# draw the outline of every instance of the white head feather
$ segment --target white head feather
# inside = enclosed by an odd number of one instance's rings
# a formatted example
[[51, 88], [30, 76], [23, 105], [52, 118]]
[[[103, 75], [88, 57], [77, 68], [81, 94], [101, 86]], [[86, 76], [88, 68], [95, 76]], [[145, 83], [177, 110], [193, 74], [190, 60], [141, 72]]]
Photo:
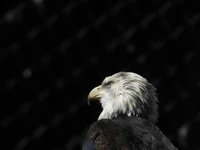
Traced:
[[111, 119], [120, 115], [125, 114], [123, 115], [134, 116], [139, 116], [147, 119], [154, 123], [157, 121], [158, 114], [157, 109], [158, 108], [157, 104], [158, 100], [155, 91], [156, 90], [146, 79], [139, 75], [135, 73], [127, 72], [120, 72], [108, 77], [107, 77], [103, 80], [102, 85], [101, 91], [102, 95], [100, 99], [100, 101], [102, 105], [103, 110], [100, 115], [98, 119], [98, 120], [103, 119]]

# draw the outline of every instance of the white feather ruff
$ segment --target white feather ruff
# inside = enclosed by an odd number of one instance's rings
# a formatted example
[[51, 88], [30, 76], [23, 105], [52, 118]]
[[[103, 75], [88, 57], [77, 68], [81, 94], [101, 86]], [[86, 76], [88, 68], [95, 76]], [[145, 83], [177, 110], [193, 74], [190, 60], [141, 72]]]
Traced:
[[149, 115], [147, 119], [148, 119], [154, 123], [157, 119], [158, 115], [157, 110], [157, 97], [155, 92], [154, 91], [155, 88], [150, 86], [150, 87], [154, 89], [149, 89], [146, 86], [151, 85], [146, 79], [135, 73], [125, 72], [121, 72], [113, 75], [104, 79], [102, 86], [105, 82], [112, 81], [113, 81], [113, 84], [108, 88], [105, 87], [101, 89], [103, 94], [100, 100], [103, 110], [100, 115], [98, 119], [98, 120], [103, 119], [111, 119], [118, 116], [118, 115], [123, 114], [130, 116], [137, 116], [144, 115], [141, 113], [144, 113], [145, 109], [144, 107], [147, 106], [151, 108], [149, 109], [153, 111]]

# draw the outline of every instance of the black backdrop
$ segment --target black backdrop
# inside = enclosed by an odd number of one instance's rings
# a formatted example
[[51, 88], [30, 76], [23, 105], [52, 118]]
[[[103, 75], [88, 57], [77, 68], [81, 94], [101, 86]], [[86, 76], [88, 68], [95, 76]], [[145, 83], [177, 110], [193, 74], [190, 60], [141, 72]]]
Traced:
[[9, 1], [1, 1], [0, 8], [0, 80], [0, 125], [2, 138], [0, 145], [0, 150], [45, 150], [49, 149], [56, 150], [65, 149], [70, 150], [81, 149], [81, 144], [90, 124], [96, 121], [101, 110], [101, 105], [87, 106], [87, 95], [92, 88], [100, 84], [105, 77], [120, 71], [129, 71], [137, 73], [148, 79], [157, 89], [159, 101], [159, 111], [160, 117], [157, 125], [180, 150], [200, 150], [199, 136], [200, 115], [199, 92], [200, 87], [199, 70], [199, 58], [198, 53], [200, 46], [200, 20], [199, 5], [193, 1], [186, 2], [179, 0], [117, 0], [113, 1], [75, 0], [31, 0], [33, 1], [13, 0]]

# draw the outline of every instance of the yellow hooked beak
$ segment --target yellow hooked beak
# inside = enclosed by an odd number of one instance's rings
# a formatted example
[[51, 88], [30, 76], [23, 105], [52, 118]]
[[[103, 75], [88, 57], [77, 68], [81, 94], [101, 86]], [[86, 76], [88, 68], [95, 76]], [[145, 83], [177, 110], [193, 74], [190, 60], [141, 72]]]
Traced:
[[101, 88], [103, 86], [100, 85], [98, 86], [91, 90], [91, 91], [88, 96], [88, 105], [90, 105], [90, 100], [98, 100], [102, 97], [102, 93]]

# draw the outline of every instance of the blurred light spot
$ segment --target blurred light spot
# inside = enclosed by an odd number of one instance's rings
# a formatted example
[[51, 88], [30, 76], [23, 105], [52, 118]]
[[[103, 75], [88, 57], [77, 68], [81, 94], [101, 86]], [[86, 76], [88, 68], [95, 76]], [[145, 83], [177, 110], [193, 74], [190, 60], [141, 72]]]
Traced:
[[124, 33], [124, 37], [127, 41], [128, 40], [133, 36], [134, 33], [135, 35], [137, 28], [132, 26], [133, 27], [131, 27]]
[[32, 102], [26, 102], [20, 107], [19, 112], [20, 115], [24, 115], [30, 110], [32, 106]]
[[12, 10], [8, 12], [7, 12], [4, 17], [5, 20], [9, 22], [11, 22], [15, 19], [17, 12], [16, 14], [16, 10]]
[[52, 120], [50, 124], [53, 128], [54, 127], [58, 125], [62, 120], [63, 122], [64, 117], [64, 113], [61, 114], [57, 115], [52, 119]]
[[34, 131], [33, 136], [33, 137], [37, 139], [41, 138], [42, 135], [48, 130], [48, 126], [46, 125], [41, 125]]
[[49, 89], [45, 89], [45, 90], [39, 93], [37, 97], [38, 101], [40, 101], [40, 102], [45, 100], [48, 96], [50, 94], [50, 90]]
[[59, 16], [59, 14], [55, 14], [51, 16], [45, 21], [44, 25], [47, 29], [48, 28], [52, 27], [54, 23], [58, 20]]
[[176, 28], [174, 30], [170, 35], [170, 38], [173, 40], [177, 40], [177, 39], [185, 29], [186, 28], [182, 25], [181, 25]]
[[15, 20], [21, 19], [21, 14], [22, 10], [26, 5], [26, 3], [22, 3], [24, 2], [20, 3], [16, 6], [15, 5], [14, 9], [10, 10], [9, 11], [5, 13], [4, 18], [5, 21], [10, 22], [17, 21]]
[[8, 118], [4, 118], [1, 124], [2, 127], [5, 128], [9, 126], [12, 122], [14, 120], [10, 117], [6, 117]]
[[66, 15], [71, 13], [76, 7], [78, 4], [78, 2], [74, 1], [66, 5], [66, 7], [62, 9], [62, 13]]
[[178, 130], [178, 132], [179, 140], [178, 140], [180, 145], [183, 147], [185, 147], [187, 144], [187, 138], [190, 127], [190, 124], [188, 123], [184, 123]]
[[76, 36], [78, 39], [82, 39], [87, 33], [89, 30], [89, 28], [87, 27], [83, 27], [77, 32]]
[[189, 92], [188, 91], [184, 91], [180, 94], [180, 98], [183, 100], [186, 100], [189, 96]]
[[108, 17], [108, 15], [106, 14], [102, 14], [94, 21], [93, 25], [97, 28], [101, 26], [106, 20]]
[[72, 77], [78, 79], [78, 78], [80, 75], [82, 71], [82, 68], [77, 68], [79, 67], [75, 68], [72, 72]]
[[168, 74], [171, 78], [172, 77], [174, 76], [177, 69], [177, 66], [173, 66], [173, 65], [169, 67], [168, 70]]
[[165, 43], [165, 41], [160, 41], [162, 40], [158, 41], [155, 41], [157, 42], [151, 41], [148, 42], [151, 47], [156, 51], [160, 51], [164, 45]]
[[195, 14], [195, 15], [191, 17], [188, 21], [188, 23], [190, 26], [194, 26], [200, 19], [200, 14], [198, 13]]
[[64, 42], [63, 42], [59, 45], [58, 50], [61, 54], [62, 53], [66, 52], [67, 48], [72, 44], [72, 41], [68, 39], [65, 39]]
[[196, 53], [193, 51], [191, 51], [186, 54], [185, 55], [183, 58], [183, 62], [187, 63], [191, 62], [193, 58], [194, 58]]
[[142, 29], [143, 28], [147, 28], [149, 24], [156, 16], [156, 14], [154, 13], [150, 13], [148, 14], [142, 19], [141, 24]]
[[28, 37], [32, 39], [36, 37], [39, 33], [40, 32], [40, 28], [38, 27], [39, 28], [35, 28], [29, 31], [28, 36]]
[[12, 90], [15, 85], [16, 85], [19, 80], [18, 79], [13, 77], [14, 78], [9, 79], [5, 84], [5, 88], [8, 90]]
[[111, 16], [112, 15], [117, 15], [124, 7], [124, 2], [120, 2], [122, 1], [118, 2], [115, 6], [110, 9]]
[[55, 86], [58, 90], [59, 89], [63, 87], [65, 83], [65, 79], [63, 78], [61, 78], [57, 80]]
[[115, 39], [113, 40], [108, 44], [106, 48], [107, 50], [107, 52], [112, 52], [121, 42], [121, 40], [119, 39]]
[[48, 65], [49, 61], [50, 63], [51, 57], [51, 56], [47, 54], [48, 55], [43, 56], [40, 60], [41, 64], [44, 65]]
[[43, 0], [34, 0], [32, 1], [36, 4], [42, 4], [43, 2]]
[[164, 15], [171, 7], [172, 6], [172, 2], [171, 1], [167, 1], [158, 9], [158, 13], [161, 15]]
[[9, 49], [10, 54], [14, 54], [19, 50], [20, 46], [20, 42], [18, 41], [16, 42], [12, 42], [14, 43], [10, 44]]
[[136, 60], [137, 63], [140, 64], [144, 64], [147, 58], [148, 54], [149, 53], [144, 53], [140, 55], [139, 55]]
[[26, 78], [30, 78], [32, 74], [32, 70], [29, 68], [25, 68], [27, 69], [24, 69], [22, 73], [25, 79]]
[[14, 149], [17, 150], [22, 150], [23, 149], [28, 145], [29, 141], [29, 137], [25, 136], [27, 137], [23, 137], [16, 145]]
[[175, 105], [173, 102], [168, 102], [164, 107], [164, 112], [167, 114], [171, 112]]
[[185, 139], [187, 137], [190, 125], [189, 123], [184, 123], [179, 129], [179, 131], [178, 129], [179, 135], [180, 137]]
[[132, 44], [128, 44], [126, 48], [127, 52], [130, 53], [134, 53], [135, 50], [135, 46]]

